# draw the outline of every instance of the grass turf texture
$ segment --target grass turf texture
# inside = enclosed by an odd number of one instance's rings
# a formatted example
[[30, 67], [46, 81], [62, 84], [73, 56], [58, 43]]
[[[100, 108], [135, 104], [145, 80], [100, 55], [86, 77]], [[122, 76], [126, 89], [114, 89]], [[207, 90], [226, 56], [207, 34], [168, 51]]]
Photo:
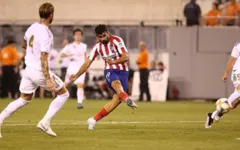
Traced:
[[[240, 141], [236, 139], [240, 137], [240, 131], [239, 127], [240, 123], [239, 115], [240, 111], [237, 109], [223, 117], [219, 123], [215, 123], [211, 129], [205, 129], [204, 124], [206, 117], [206, 113], [214, 108], [214, 103], [186, 102], [146, 103], [138, 103], [139, 107], [136, 111], [131, 110], [130, 108], [123, 104], [96, 125], [96, 130], [92, 131], [87, 130], [86, 120], [97, 113], [107, 101], [86, 100], [84, 103], [84, 110], [76, 110], [76, 100], [69, 100], [53, 120], [52, 128], [58, 135], [56, 138], [48, 136], [44, 133], [36, 129], [37, 122], [43, 117], [51, 101], [48, 99], [36, 99], [27, 106], [23, 108], [6, 120], [2, 128], [3, 139], [0, 139], [0, 150], [87, 150], [144, 150], [148, 149], [155, 150], [163, 149], [168, 150], [172, 149], [177, 150], [199, 150], [203, 149], [210, 150], [232, 149], [234, 150], [239, 149]], [[0, 110], [4, 109], [11, 100], [0, 100]]]

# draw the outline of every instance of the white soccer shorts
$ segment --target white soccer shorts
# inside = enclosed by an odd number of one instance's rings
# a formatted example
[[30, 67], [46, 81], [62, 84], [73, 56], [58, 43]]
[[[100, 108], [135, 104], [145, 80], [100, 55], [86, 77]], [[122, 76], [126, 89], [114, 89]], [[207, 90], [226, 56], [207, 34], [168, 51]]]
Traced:
[[[69, 79], [71, 75], [73, 75], [77, 73], [79, 69], [79, 67], [72, 67], [70, 64], [69, 67], [68, 67], [65, 79], [65, 83], [69, 83], [70, 81], [70, 79]], [[74, 84], [80, 84], [78, 83], [84, 84], [85, 78], [85, 73], [83, 74], [78, 78], [74, 81]]]
[[[28, 94], [34, 93], [39, 86], [45, 88], [47, 91], [46, 85], [46, 81], [42, 71], [41, 71], [28, 67], [27, 66], [23, 73], [23, 77], [21, 81], [19, 89], [21, 93]], [[53, 80], [54, 80], [56, 85], [55, 84], [54, 90], [57, 91], [61, 89], [64, 85], [63, 81], [56, 75], [50, 71], [50, 75]]]

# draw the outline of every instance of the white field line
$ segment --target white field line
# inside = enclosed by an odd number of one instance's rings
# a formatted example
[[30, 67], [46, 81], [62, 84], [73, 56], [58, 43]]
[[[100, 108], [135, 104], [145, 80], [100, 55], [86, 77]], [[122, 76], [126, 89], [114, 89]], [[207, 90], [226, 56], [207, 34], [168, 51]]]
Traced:
[[[183, 124], [197, 124], [206, 122], [204, 121], [199, 121], [195, 120], [197, 121], [106, 121], [98, 122], [98, 124], [103, 124], [107, 125], [112, 124], [176, 124], [174, 123]], [[24, 122], [8, 121], [3, 124], [3, 126], [33, 126], [37, 125], [37, 121], [36, 123], [33, 123], [33, 121], [29, 122], [30, 123]], [[51, 123], [51, 125], [85, 125], [88, 123], [85, 121], [70, 121], [64, 120], [66, 121], [60, 121], [59, 119], [59, 122]], [[221, 121], [224, 122], [230, 122], [232, 121], [224, 120], [226, 121]]]

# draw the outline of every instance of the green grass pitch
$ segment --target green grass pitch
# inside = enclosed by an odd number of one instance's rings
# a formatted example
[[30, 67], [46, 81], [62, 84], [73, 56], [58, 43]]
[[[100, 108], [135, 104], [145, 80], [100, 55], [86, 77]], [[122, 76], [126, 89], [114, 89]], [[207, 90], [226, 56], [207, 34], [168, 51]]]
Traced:
[[[52, 129], [59, 135], [56, 137], [51, 137], [42, 132], [38, 131], [36, 127], [37, 122], [43, 117], [50, 103], [50, 99], [34, 99], [29, 105], [22, 109], [6, 120], [2, 128], [3, 139], [0, 139], [0, 150], [227, 150], [238, 150], [240, 146], [240, 140], [236, 140], [240, 137], [240, 111], [237, 109], [224, 116], [220, 122], [214, 124], [211, 129], [205, 129], [204, 124], [207, 112], [214, 109], [214, 103], [198, 102], [173, 102], [159, 103], [155, 102], [151, 103], [138, 103], [139, 107], [135, 112], [124, 104], [120, 105], [117, 109], [108, 116], [100, 121], [96, 126], [95, 131], [89, 131], [87, 128], [86, 120], [97, 113], [107, 101], [103, 100], [86, 100], [84, 103], [85, 108], [82, 110], [76, 110], [76, 100], [70, 99], [52, 121]], [[0, 110], [6, 107], [10, 100], [0, 100]]]

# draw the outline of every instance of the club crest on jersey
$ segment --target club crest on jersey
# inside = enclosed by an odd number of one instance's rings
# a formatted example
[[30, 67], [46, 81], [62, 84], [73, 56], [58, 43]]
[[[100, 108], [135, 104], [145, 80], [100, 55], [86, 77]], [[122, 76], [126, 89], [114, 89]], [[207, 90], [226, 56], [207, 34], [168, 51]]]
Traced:
[[121, 41], [118, 45], [119, 48], [125, 47], [124, 46], [122, 42]]

